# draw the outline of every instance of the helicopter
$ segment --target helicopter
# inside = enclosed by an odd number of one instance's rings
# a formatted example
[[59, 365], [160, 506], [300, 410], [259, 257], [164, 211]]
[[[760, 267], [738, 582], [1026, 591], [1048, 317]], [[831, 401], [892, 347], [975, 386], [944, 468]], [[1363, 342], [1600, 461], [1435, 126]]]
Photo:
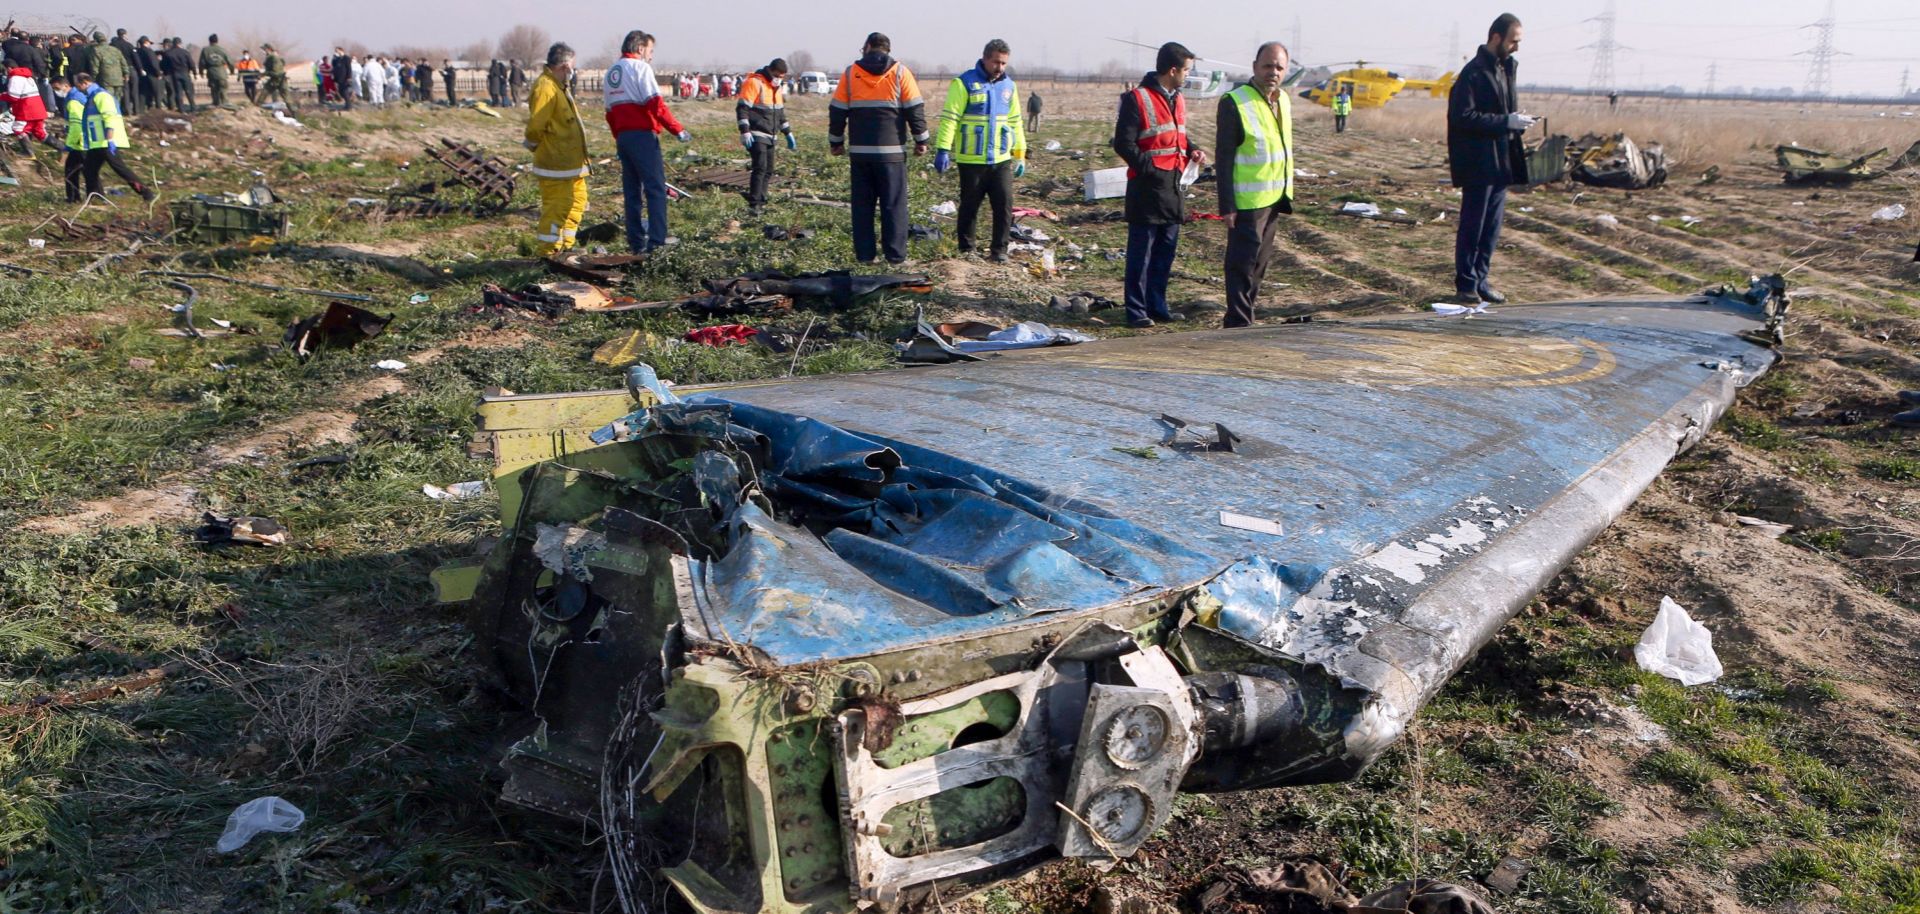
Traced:
[[[1355, 109], [1380, 107], [1404, 89], [1425, 90], [1434, 98], [1446, 98], [1457, 76], [1452, 70], [1433, 80], [1410, 80], [1388, 70], [1371, 66], [1363, 60], [1322, 65], [1298, 65], [1291, 67], [1282, 83], [1283, 88], [1307, 87], [1298, 91], [1300, 97], [1324, 107], [1331, 107], [1335, 97], [1343, 87], [1350, 87]], [[1187, 77], [1186, 90], [1200, 98], [1215, 97], [1246, 81], [1252, 70], [1246, 65], [1200, 57], [1197, 61], [1217, 67], [1203, 74], [1197, 68]], [[1158, 47], [1125, 39], [1111, 38], [1115, 42], [1150, 50]], [[1352, 63], [1350, 68], [1335, 71], [1332, 67]]]
[[1298, 93], [1300, 97], [1325, 107], [1331, 107], [1336, 96], [1344, 90], [1350, 92], [1354, 109], [1382, 107], [1403, 90], [1426, 90], [1433, 98], [1446, 98], [1457, 76], [1452, 70], [1433, 80], [1407, 79], [1392, 71], [1367, 65], [1366, 61], [1355, 60], [1351, 68], [1332, 73]]

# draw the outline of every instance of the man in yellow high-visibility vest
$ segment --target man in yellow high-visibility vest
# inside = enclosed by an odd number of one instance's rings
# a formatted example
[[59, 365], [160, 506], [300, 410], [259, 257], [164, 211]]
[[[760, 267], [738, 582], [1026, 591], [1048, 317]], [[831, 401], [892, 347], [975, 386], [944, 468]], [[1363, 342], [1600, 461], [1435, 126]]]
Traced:
[[1289, 99], [1281, 87], [1290, 62], [1288, 49], [1280, 42], [1266, 42], [1256, 51], [1252, 81], [1222, 96], [1217, 114], [1216, 151], [1219, 212], [1230, 233], [1225, 254], [1227, 309], [1222, 325], [1227, 328], [1250, 326], [1254, 321], [1254, 305], [1267, 269], [1280, 216], [1292, 212], [1295, 164]]

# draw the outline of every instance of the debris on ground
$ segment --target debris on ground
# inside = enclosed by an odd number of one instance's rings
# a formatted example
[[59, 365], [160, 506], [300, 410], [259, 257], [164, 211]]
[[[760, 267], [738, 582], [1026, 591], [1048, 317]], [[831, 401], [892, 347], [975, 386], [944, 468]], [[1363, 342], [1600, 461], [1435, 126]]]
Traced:
[[479, 496], [484, 494], [486, 490], [485, 480], [475, 480], [450, 484], [444, 488], [431, 484], [424, 484], [421, 491], [429, 498], [435, 500], [460, 500]]
[[288, 533], [285, 527], [271, 518], [252, 516], [223, 516], [208, 512], [203, 515], [203, 525], [195, 533], [196, 540], [213, 545], [236, 544], [271, 546], [284, 546], [288, 541]]
[[1469, 316], [1490, 313], [1485, 301], [1471, 306], [1454, 303], [1443, 302], [1431, 304], [1432, 310], [1443, 316]]
[[720, 167], [712, 167], [687, 172], [688, 179], [707, 185], [722, 187], [743, 192], [750, 190], [751, 174], [747, 169]]
[[1092, 342], [1094, 337], [1076, 331], [1054, 328], [1039, 322], [1021, 322], [1003, 329], [978, 321], [929, 325], [923, 316], [917, 320], [913, 335], [896, 344], [897, 357], [903, 362], [919, 364], [935, 364], [979, 359], [979, 353], [1037, 348]]
[[1783, 180], [1789, 184], [1840, 185], [1875, 179], [1891, 173], [1920, 166], [1920, 142], [1916, 142], [1906, 152], [1883, 168], [1876, 166], [1889, 155], [1890, 150], [1884, 147], [1854, 158], [1823, 151], [1788, 145], [1776, 146], [1777, 163], [1784, 171]]
[[936, 205], [930, 208], [930, 212], [935, 215], [952, 217], [957, 215], [958, 207], [954, 201], [949, 200]]
[[513, 167], [502, 159], [480, 153], [468, 145], [444, 137], [439, 141], [444, 149], [428, 145], [425, 149], [426, 154], [453, 174], [449, 183], [470, 189], [477, 197], [476, 206], [485, 208], [489, 211], [500, 211], [510, 207], [515, 188], [515, 175]]
[[26, 714], [43, 713], [141, 691], [158, 685], [177, 670], [177, 663], [162, 667], [151, 669], [89, 688], [38, 695], [13, 704], [0, 706], [0, 719], [16, 718]]
[[708, 294], [687, 299], [684, 304], [693, 310], [710, 313], [738, 313], [742, 311], [792, 308], [794, 299], [823, 299], [834, 308], [842, 309], [867, 296], [883, 291], [926, 293], [932, 291], [931, 279], [926, 273], [854, 274], [847, 271], [816, 272], [791, 275], [777, 271], [761, 271], [725, 279], [712, 279], [701, 281]]
[[230, 815], [216, 845], [216, 850], [221, 853], [231, 853], [240, 849], [262, 832], [290, 832], [299, 828], [305, 821], [305, 813], [289, 802], [277, 796], [266, 796], [249, 801], [236, 808]]
[[1869, 218], [1880, 221], [1893, 221], [1903, 218], [1906, 214], [1906, 207], [1898, 202], [1875, 210]]
[[186, 199], [175, 201], [169, 206], [175, 237], [183, 241], [225, 244], [247, 242], [257, 238], [285, 238], [290, 230], [290, 212], [283, 206], [275, 204], [256, 205], [245, 201], [241, 195], [224, 195], [196, 194]]
[[1479, 891], [1469, 886], [1426, 879], [1416, 879], [1401, 882], [1362, 898], [1348, 910], [1348, 914], [1496, 914], [1495, 910]]
[[1106, 310], [1119, 307], [1119, 304], [1112, 300], [1091, 292], [1083, 291], [1064, 295], [1055, 295], [1050, 298], [1049, 307], [1053, 310], [1077, 314], [1088, 314], [1094, 311]]
[[305, 318], [290, 325], [283, 337], [283, 345], [303, 361], [319, 348], [350, 348], [365, 340], [379, 336], [393, 320], [393, 315], [381, 316], [370, 311], [334, 300], [322, 313]]
[[1540, 143], [1526, 149], [1525, 167], [1528, 185], [1540, 185], [1560, 182], [1567, 178], [1569, 167], [1567, 152], [1572, 139], [1564, 134], [1556, 134], [1547, 137]]
[[1634, 649], [1636, 661], [1642, 669], [1679, 681], [1682, 685], [1691, 686], [1710, 682], [1722, 676], [1723, 668], [1713, 649], [1711, 631], [1690, 617], [1684, 608], [1669, 597], [1663, 597], [1655, 618]]
[[763, 236], [768, 240], [807, 240], [814, 237], [813, 230], [795, 227], [791, 228], [777, 225], [766, 225], [762, 227]]
[[631, 254], [595, 254], [580, 252], [567, 252], [549, 257], [547, 263], [553, 271], [582, 281], [604, 285], [617, 285], [626, 279], [628, 269], [644, 261], [647, 255]]
[[1645, 189], [1663, 185], [1669, 176], [1663, 147], [1658, 142], [1639, 145], [1624, 133], [1616, 133], [1608, 138], [1589, 134], [1570, 144], [1569, 149], [1574, 162], [1570, 176], [1577, 182], [1593, 186], [1616, 189]]
[[[561, 318], [573, 313], [581, 298], [612, 303], [603, 292], [597, 296], [575, 289], [561, 291], [550, 288], [561, 284], [528, 284], [515, 291], [510, 292], [495, 284], [489, 283], [482, 286], [482, 301], [468, 305], [465, 312], [471, 316], [508, 317], [535, 315], [546, 318]], [[584, 283], [572, 283], [590, 289], [594, 288]]]
[[739, 324], [727, 324], [701, 327], [687, 331], [684, 338], [689, 342], [716, 348], [750, 342], [755, 338], [757, 331], [751, 327]]
[[408, 365], [403, 361], [395, 359], [386, 359], [374, 363], [372, 367], [376, 369], [388, 371], [402, 371], [407, 369]]
[[622, 336], [611, 339], [599, 346], [590, 357], [592, 361], [599, 364], [622, 367], [637, 361], [643, 352], [662, 348], [666, 343], [659, 335], [650, 331], [632, 330]]

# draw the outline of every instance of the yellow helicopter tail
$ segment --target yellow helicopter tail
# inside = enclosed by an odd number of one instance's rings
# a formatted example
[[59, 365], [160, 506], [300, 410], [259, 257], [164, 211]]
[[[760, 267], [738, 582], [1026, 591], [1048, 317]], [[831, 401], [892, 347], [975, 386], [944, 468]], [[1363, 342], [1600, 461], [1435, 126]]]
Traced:
[[1447, 98], [1456, 80], [1456, 73], [1450, 70], [1437, 79], [1431, 80], [1407, 80], [1404, 88], [1416, 90], [1424, 89], [1429, 92], [1430, 97], [1437, 98]]

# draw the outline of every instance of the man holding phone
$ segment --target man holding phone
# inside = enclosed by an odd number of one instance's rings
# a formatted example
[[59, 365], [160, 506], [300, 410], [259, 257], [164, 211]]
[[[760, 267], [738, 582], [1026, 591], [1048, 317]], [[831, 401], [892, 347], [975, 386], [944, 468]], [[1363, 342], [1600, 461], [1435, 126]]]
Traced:
[[1518, 110], [1515, 54], [1521, 41], [1522, 25], [1515, 15], [1506, 12], [1491, 23], [1485, 44], [1462, 70], [1449, 95], [1448, 128], [1449, 163], [1453, 185], [1461, 190], [1462, 200], [1456, 238], [1456, 303], [1469, 306], [1504, 303], [1507, 297], [1489, 286], [1490, 259], [1499, 238], [1508, 186], [1526, 183], [1526, 160], [1522, 135], [1537, 119]]

